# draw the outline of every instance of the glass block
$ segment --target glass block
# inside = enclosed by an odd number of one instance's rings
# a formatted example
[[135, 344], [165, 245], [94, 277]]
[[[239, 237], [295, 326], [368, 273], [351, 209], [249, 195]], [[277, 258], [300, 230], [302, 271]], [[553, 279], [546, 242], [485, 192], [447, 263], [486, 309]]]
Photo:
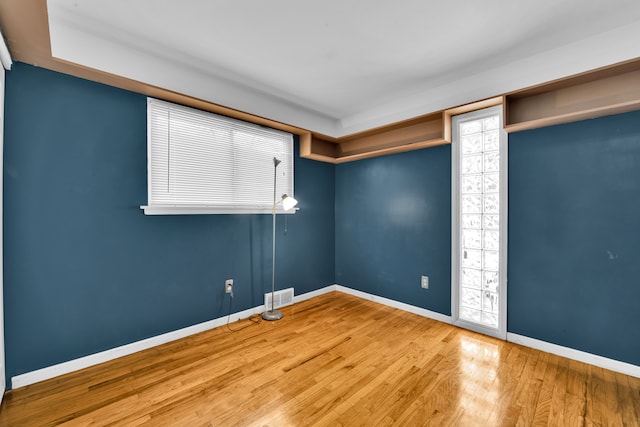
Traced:
[[462, 238], [463, 248], [471, 248], [482, 249], [481, 231], [472, 229], [462, 229]]
[[498, 315], [494, 313], [484, 312], [482, 314], [482, 323], [493, 327], [498, 327]]
[[482, 195], [462, 195], [462, 213], [482, 213]]
[[483, 233], [483, 248], [491, 250], [499, 250], [499, 232], [495, 230], [484, 230]]
[[467, 249], [463, 249], [462, 252], [462, 267], [475, 268], [480, 269], [482, 266], [482, 250]]
[[499, 173], [489, 173], [483, 175], [484, 187], [484, 192], [487, 193], [499, 192]]
[[483, 200], [484, 198], [484, 213], [492, 213], [499, 214], [499, 204], [500, 198], [498, 193], [490, 193], [484, 195]]
[[500, 119], [497, 115], [460, 124], [461, 176], [460, 180], [461, 204], [461, 217], [460, 242], [461, 246], [460, 295], [460, 319], [481, 324], [494, 328], [498, 327], [499, 314], [500, 266], [500, 177]]
[[494, 172], [499, 171], [499, 152], [490, 152], [488, 153], [484, 153], [484, 172]]
[[493, 292], [498, 292], [499, 288], [499, 273], [496, 271], [483, 271], [482, 276], [483, 274], [483, 289]]
[[484, 119], [483, 122], [483, 129], [486, 130], [498, 129], [499, 123], [499, 117], [500, 116], [496, 115]]
[[483, 135], [484, 147], [484, 151], [495, 151], [499, 149], [499, 134], [497, 130], [486, 132]]
[[475, 133], [478, 133], [482, 131], [482, 121], [480, 120], [473, 120], [475, 121], [470, 121], [461, 123], [459, 128], [461, 137], [462, 136], [467, 135]]
[[482, 151], [483, 147], [483, 136], [480, 132], [476, 134], [474, 134], [463, 136], [461, 138], [462, 153], [465, 154], [478, 153]]
[[482, 155], [471, 155], [467, 156], [463, 156], [462, 163], [462, 175], [467, 174], [482, 173], [482, 159], [483, 159]]
[[498, 295], [499, 294], [487, 291], [482, 291], [482, 307], [483, 311], [494, 313], [497, 313], [499, 308], [498, 303]]
[[481, 271], [467, 268], [462, 268], [462, 285], [471, 288], [480, 289], [481, 283]]
[[469, 229], [475, 228], [476, 229], [480, 229], [482, 226], [482, 215], [478, 214], [463, 214], [462, 217], [462, 228]]
[[483, 215], [483, 228], [488, 229], [499, 229], [499, 214], [487, 214]]
[[483, 268], [486, 270], [499, 271], [499, 255], [498, 251], [483, 251]]
[[462, 192], [468, 194], [473, 193], [477, 194], [482, 192], [483, 175], [462, 175]]
[[473, 322], [478, 323], [481, 321], [481, 311], [465, 307], [461, 307], [460, 312], [460, 317], [461, 319]]
[[461, 304], [466, 307], [478, 309], [482, 308], [481, 307], [481, 299], [482, 291], [463, 287], [461, 289]]

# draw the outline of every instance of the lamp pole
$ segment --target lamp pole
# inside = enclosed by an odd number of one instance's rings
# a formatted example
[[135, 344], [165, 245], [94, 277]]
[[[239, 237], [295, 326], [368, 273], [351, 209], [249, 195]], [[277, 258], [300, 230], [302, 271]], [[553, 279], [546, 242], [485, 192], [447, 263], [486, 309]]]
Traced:
[[275, 267], [276, 245], [276, 194], [277, 172], [277, 168], [281, 161], [274, 157], [273, 159], [274, 167], [274, 191], [273, 196], [272, 219], [272, 285], [271, 306], [271, 310], [266, 311], [262, 314], [262, 318], [269, 321], [282, 319], [283, 315], [281, 311], [275, 309], [274, 305], [275, 283]]

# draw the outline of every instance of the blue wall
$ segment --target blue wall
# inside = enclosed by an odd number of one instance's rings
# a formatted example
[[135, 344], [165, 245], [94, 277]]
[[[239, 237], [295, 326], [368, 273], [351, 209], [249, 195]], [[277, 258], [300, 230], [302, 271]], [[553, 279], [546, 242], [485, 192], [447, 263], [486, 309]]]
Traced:
[[[337, 165], [336, 170], [336, 282], [355, 289], [449, 315], [451, 311], [451, 153], [449, 145]], [[427, 275], [430, 279], [430, 289], [421, 289], [420, 275]]]
[[[262, 304], [263, 293], [270, 288], [271, 218], [267, 215], [144, 216], [138, 206], [146, 202], [146, 97], [18, 63], [7, 75], [5, 125], [4, 186], [5, 311], [7, 378], [228, 314], [228, 300], [222, 292], [225, 278], [235, 278], [234, 312]], [[509, 194], [508, 331], [640, 365], [640, 309], [640, 219], [640, 111], [509, 135]], [[449, 145], [333, 166], [296, 157], [295, 187], [302, 211], [287, 217], [287, 235], [282, 215], [278, 224], [278, 288], [294, 286], [298, 295], [336, 282], [352, 288], [450, 315], [451, 223], [451, 153]], [[430, 290], [420, 289], [420, 275], [430, 276]]]
[[[508, 331], [618, 360], [640, 365], [640, 311], [640, 111], [581, 122], [511, 134], [509, 142]], [[450, 146], [434, 148], [338, 165], [336, 171], [336, 282], [363, 291], [449, 315], [451, 303], [450, 282], [451, 251]], [[431, 276], [430, 290], [421, 290], [419, 280], [422, 273]]]
[[640, 270], [640, 111], [580, 122], [511, 134], [509, 142], [508, 329], [515, 333], [627, 362], [640, 366]]
[[[6, 95], [4, 173], [4, 282], [7, 378], [229, 314], [229, 298], [224, 295], [224, 279], [235, 278], [233, 312], [260, 305], [271, 284], [271, 215], [248, 215], [145, 216], [138, 206], [147, 203], [146, 174], [146, 100], [144, 96], [19, 63], [6, 76]], [[295, 187], [301, 210], [296, 214], [287, 216], [287, 235], [282, 215], [278, 219], [277, 288], [294, 286], [298, 295], [334, 283], [334, 166], [295, 157]]]

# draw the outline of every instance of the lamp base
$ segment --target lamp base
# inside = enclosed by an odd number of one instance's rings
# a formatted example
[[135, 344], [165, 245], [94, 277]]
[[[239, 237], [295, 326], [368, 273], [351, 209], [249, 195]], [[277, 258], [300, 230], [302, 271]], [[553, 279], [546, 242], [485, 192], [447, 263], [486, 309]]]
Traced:
[[282, 312], [278, 310], [274, 309], [269, 311], [265, 311], [262, 315], [262, 319], [269, 321], [280, 320], [283, 316]]

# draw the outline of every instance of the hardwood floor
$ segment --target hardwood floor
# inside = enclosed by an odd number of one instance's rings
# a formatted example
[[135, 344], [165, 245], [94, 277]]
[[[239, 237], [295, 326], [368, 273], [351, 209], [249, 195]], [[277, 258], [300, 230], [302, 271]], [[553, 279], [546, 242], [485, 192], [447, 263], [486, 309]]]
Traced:
[[231, 325], [235, 333], [225, 326], [90, 368], [8, 392], [0, 410], [0, 426], [96, 425], [101, 426], [296, 426], [322, 425], [343, 426], [397, 425], [402, 426], [440, 425], [473, 426], [555, 425], [562, 426], [595, 425], [638, 426], [640, 414], [640, 379], [635, 378], [495, 339], [341, 293], [334, 292], [283, 309], [285, 316], [281, 321], [256, 323], [246, 320]]

